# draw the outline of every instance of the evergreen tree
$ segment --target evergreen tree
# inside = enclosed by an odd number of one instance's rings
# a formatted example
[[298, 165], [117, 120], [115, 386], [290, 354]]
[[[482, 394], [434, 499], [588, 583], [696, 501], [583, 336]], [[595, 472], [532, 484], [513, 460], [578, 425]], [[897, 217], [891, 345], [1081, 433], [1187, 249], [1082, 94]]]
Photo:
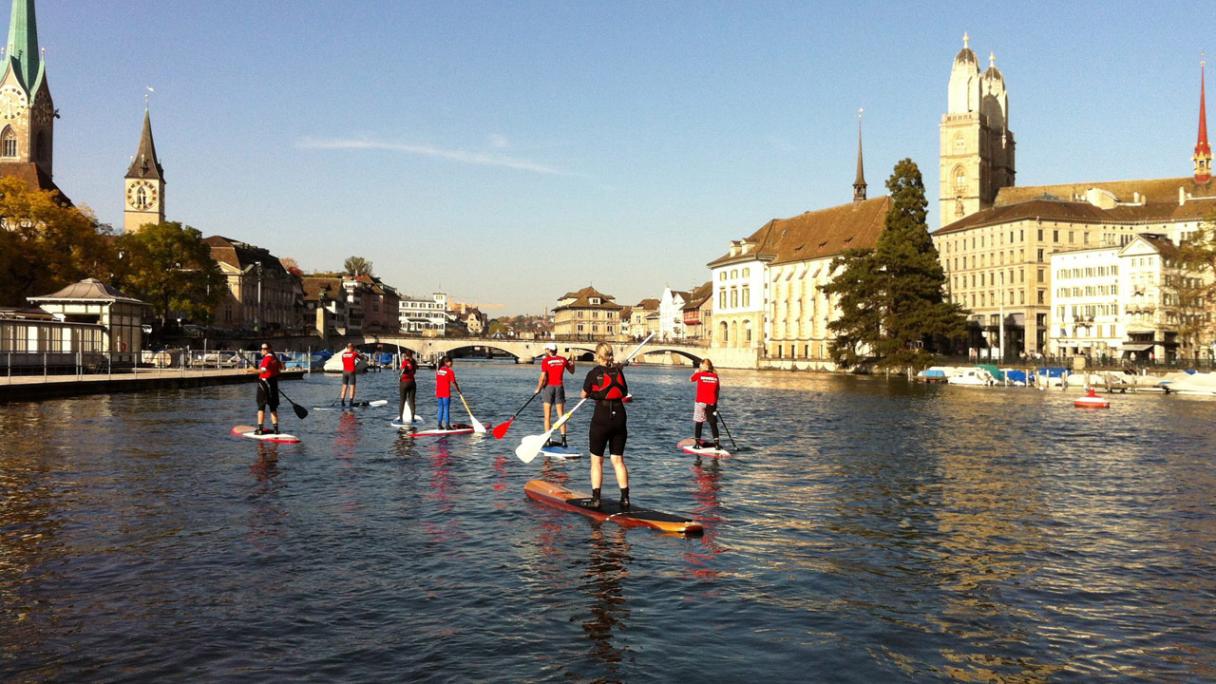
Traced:
[[927, 207], [922, 176], [913, 160], [907, 159], [898, 162], [886, 185], [893, 201], [874, 250], [853, 250], [834, 260], [833, 267], [844, 269], [824, 291], [838, 298], [842, 316], [828, 326], [836, 336], [830, 352], [837, 363], [850, 367], [867, 356], [876, 357], [882, 367], [922, 367], [930, 363], [933, 351], [946, 345], [949, 339], [963, 334], [965, 319], [960, 306], [946, 302], [944, 297], [945, 275], [927, 228]]

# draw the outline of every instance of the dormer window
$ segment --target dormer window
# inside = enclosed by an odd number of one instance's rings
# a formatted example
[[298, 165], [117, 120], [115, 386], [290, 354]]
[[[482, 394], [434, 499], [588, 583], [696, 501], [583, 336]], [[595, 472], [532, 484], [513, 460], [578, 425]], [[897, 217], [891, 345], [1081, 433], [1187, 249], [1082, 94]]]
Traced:
[[591, 297], [589, 301], [593, 305], [597, 305], [601, 304], [601, 298], [597, 297]]

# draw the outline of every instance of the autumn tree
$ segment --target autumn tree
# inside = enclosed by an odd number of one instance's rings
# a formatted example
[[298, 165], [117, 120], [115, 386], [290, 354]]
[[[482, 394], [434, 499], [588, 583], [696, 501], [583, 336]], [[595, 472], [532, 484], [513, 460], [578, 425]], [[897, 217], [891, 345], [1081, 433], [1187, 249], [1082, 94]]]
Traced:
[[830, 352], [837, 363], [848, 366], [855, 365], [865, 355], [877, 357], [880, 367], [923, 367], [930, 363], [936, 350], [947, 346], [949, 340], [963, 334], [965, 318], [961, 307], [946, 301], [944, 293], [946, 278], [927, 227], [927, 204], [921, 172], [912, 160], [905, 159], [897, 163], [886, 185], [891, 194], [891, 206], [874, 249], [849, 251], [833, 260], [833, 268], [843, 269], [825, 289], [826, 294], [837, 297], [842, 315], [828, 326], [837, 337], [830, 346]]
[[72, 283], [91, 277], [108, 282], [113, 274], [115, 253], [112, 235], [107, 227], [100, 226], [89, 211], [64, 204], [57, 192], [32, 188], [16, 178], [2, 177], [0, 183], [0, 306], [25, 306], [27, 297], [52, 293]]
[[1166, 289], [1172, 294], [1179, 318], [1179, 335], [1187, 347], [1197, 354], [1200, 347], [1216, 340], [1216, 328], [1211, 314], [1216, 307], [1216, 216], [1212, 216], [1200, 224], [1199, 229], [1182, 241], [1172, 260], [1173, 274], [1167, 278]]
[[369, 276], [373, 275], [372, 262], [360, 256], [352, 256], [345, 259], [344, 266], [345, 273], [354, 276], [366, 275]]
[[116, 240], [120, 255], [119, 287], [131, 296], [142, 299], [151, 305], [163, 329], [171, 315], [195, 321], [211, 321], [216, 306], [223, 296], [226, 288], [226, 281], [217, 263], [212, 259], [209, 246], [204, 242], [200, 231], [177, 222], [163, 222], [145, 226], [138, 231], [125, 234]]

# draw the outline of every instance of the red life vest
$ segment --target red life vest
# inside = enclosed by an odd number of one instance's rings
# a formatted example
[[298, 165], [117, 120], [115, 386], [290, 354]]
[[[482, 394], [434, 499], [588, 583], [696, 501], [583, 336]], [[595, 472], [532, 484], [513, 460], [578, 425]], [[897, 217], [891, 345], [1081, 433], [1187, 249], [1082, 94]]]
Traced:
[[626, 389], [623, 382], [619, 367], [618, 369], [605, 369], [600, 377], [599, 383], [594, 386], [591, 394], [592, 398], [599, 400], [620, 401], [626, 396]]

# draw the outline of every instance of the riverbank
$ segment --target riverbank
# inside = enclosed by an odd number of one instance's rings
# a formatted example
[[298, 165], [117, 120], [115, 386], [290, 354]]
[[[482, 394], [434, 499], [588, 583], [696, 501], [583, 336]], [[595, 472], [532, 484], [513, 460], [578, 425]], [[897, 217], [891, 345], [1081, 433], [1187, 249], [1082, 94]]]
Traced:
[[[0, 381], [0, 403], [86, 395], [136, 391], [152, 389], [169, 389], [254, 382], [257, 376], [246, 369], [210, 369], [196, 370], [176, 369], [172, 370], [141, 370], [137, 372], [89, 375], [44, 375], [10, 376]], [[286, 371], [279, 376], [282, 380], [299, 379], [305, 375], [304, 371]]]

